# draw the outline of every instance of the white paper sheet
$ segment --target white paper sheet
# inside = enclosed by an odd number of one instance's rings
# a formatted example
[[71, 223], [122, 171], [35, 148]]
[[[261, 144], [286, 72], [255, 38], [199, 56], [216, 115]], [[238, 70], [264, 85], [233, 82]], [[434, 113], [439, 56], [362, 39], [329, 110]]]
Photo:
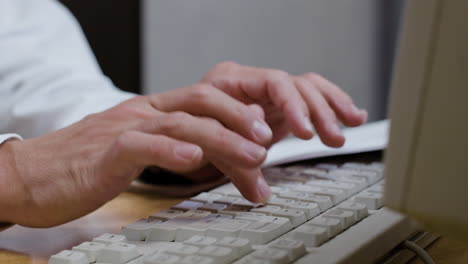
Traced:
[[346, 139], [344, 146], [340, 148], [333, 148], [325, 146], [320, 140], [318, 136], [316, 136], [310, 140], [303, 140], [291, 137], [279, 142], [270, 148], [267, 158], [262, 167], [265, 167], [313, 158], [358, 153], [385, 149], [388, 141], [389, 120], [382, 120], [354, 128], [347, 128], [342, 131]]

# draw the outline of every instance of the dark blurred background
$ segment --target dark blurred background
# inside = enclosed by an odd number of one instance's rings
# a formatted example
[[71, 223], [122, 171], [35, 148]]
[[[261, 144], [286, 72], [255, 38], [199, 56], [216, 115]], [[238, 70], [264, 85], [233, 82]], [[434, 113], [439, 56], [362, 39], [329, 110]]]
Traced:
[[98, 0], [94, 1], [78, 0], [59, 0], [69, 8], [79, 21], [104, 73], [111, 78], [116, 86], [124, 90], [137, 93], [141, 92], [140, 71], [140, 0]]

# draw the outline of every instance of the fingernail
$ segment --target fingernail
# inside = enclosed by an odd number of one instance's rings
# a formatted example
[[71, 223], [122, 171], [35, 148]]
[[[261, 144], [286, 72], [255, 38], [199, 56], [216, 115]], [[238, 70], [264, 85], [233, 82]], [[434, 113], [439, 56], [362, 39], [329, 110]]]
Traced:
[[187, 160], [193, 160], [197, 158], [200, 154], [201, 153], [201, 149], [199, 147], [191, 145], [177, 145], [174, 149], [175, 154], [180, 157]]
[[269, 199], [271, 192], [271, 191], [268, 185], [265, 181], [263, 177], [264, 176], [259, 175], [257, 181], [257, 188], [261, 201], [261, 202], [265, 202]]
[[248, 141], [249, 142], [244, 142], [242, 148], [247, 155], [252, 159], [256, 161], [260, 159], [264, 156], [266, 151], [265, 148], [259, 146], [255, 144]]
[[337, 135], [343, 136], [342, 133], [342, 132], [339, 126], [335, 123], [330, 123], [327, 125], [327, 129], [334, 134]]
[[262, 122], [260, 122], [256, 120], [253, 125], [253, 132], [255, 137], [257, 141], [261, 142], [265, 142], [270, 140], [272, 136], [272, 132], [268, 125]]
[[305, 127], [307, 131], [314, 132], [314, 129], [309, 116], [304, 116], [303, 121], [304, 127]]
[[365, 110], [361, 109], [360, 112], [361, 110], [361, 115], [363, 118], [363, 122], [366, 122], [368, 117], [368, 112]]

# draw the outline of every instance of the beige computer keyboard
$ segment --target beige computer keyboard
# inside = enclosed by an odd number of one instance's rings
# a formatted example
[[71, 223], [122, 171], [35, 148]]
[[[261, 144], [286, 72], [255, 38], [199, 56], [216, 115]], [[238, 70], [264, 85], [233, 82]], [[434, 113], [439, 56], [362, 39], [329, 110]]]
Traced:
[[386, 239], [386, 246], [368, 253], [383, 254], [415, 230], [399, 226], [406, 220], [402, 216], [389, 212], [383, 205], [383, 165], [377, 162], [366, 164], [353, 162], [340, 165], [332, 164], [323, 164], [268, 168], [264, 170], [264, 175], [272, 190], [273, 195], [266, 204], [256, 204], [244, 199], [232, 184], [223, 185], [208, 192], [201, 193], [166, 210], [161, 211], [122, 228], [121, 234], [105, 234], [52, 256], [49, 261], [50, 264], [126, 263], [130, 264], [189, 263], [207, 264], [212, 263], [264, 264], [320, 261], [319, 263], [336, 263], [343, 260], [356, 260], [356, 253], [370, 243]]

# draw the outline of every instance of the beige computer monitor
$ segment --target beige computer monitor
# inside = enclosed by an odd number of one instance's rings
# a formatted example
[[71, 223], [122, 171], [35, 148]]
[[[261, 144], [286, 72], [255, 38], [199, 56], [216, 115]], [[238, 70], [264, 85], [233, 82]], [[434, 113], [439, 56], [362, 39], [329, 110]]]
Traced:
[[468, 241], [468, 0], [412, 0], [408, 2], [401, 37], [392, 89], [390, 112], [391, 126], [389, 145], [385, 156], [386, 168], [386, 184], [385, 195], [386, 203], [389, 207], [409, 214], [429, 229]]

